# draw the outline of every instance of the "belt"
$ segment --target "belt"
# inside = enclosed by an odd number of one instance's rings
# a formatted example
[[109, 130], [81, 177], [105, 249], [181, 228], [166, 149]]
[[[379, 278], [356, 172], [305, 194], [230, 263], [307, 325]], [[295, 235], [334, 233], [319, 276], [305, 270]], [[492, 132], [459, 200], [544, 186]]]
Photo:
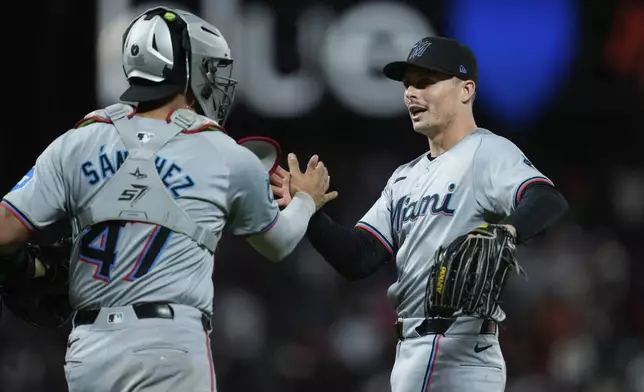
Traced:
[[[174, 319], [174, 310], [170, 304], [160, 303], [142, 303], [138, 304], [132, 305], [133, 310], [138, 319], [150, 319], [154, 318], [165, 319]], [[73, 319], [73, 325], [89, 325], [95, 322], [100, 312], [100, 309], [89, 309], [87, 310], [81, 310], [77, 311]], [[201, 321], [204, 330], [208, 332], [212, 330], [212, 326], [210, 317], [202, 313]]]
[[[438, 318], [434, 319], [426, 319], [414, 330], [421, 336], [436, 334], [444, 335], [447, 330], [449, 329], [456, 319], [454, 318]], [[483, 335], [492, 334], [496, 334], [497, 330], [497, 323], [491, 320], [485, 319], [482, 323], [479, 334]], [[404, 340], [403, 331], [403, 324], [401, 321], [397, 321], [394, 325], [394, 329], [395, 337], [399, 340]]]

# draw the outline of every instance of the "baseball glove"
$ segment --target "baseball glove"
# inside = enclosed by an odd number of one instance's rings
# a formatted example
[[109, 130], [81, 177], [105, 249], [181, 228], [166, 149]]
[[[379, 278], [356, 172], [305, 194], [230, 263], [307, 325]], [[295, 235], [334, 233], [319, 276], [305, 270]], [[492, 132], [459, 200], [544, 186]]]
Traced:
[[71, 314], [72, 310], [69, 304], [68, 289], [68, 279], [69, 261], [72, 243], [69, 237], [47, 246], [28, 245], [28, 251], [32, 259], [38, 259], [47, 269], [46, 276], [26, 280], [5, 282], [0, 289], [0, 297], [3, 305], [17, 317], [37, 327], [58, 327], [64, 324]]
[[522, 275], [526, 275], [516, 259], [516, 239], [508, 229], [500, 225], [482, 225], [476, 229], [457, 238], [446, 247], [439, 247], [434, 256], [434, 263], [431, 267], [427, 287], [425, 309], [428, 317], [452, 317], [455, 312], [486, 318], [490, 318], [499, 305], [499, 300], [507, 280], [509, 272], [513, 270]]

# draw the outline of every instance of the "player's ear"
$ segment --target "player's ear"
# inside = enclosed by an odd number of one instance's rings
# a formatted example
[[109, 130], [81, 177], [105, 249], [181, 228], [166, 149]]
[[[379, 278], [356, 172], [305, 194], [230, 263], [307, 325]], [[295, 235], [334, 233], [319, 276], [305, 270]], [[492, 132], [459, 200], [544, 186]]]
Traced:
[[474, 82], [470, 80], [468, 80], [461, 83], [461, 101], [464, 103], [471, 101], [474, 98], [476, 90], [476, 86]]

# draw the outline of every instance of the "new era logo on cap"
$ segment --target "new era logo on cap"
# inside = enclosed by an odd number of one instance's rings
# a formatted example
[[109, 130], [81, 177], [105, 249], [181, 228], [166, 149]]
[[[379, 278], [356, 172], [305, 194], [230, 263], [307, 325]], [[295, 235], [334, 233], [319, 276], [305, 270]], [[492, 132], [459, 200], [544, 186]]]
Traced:
[[465, 74], [467, 73], [467, 69], [462, 65], [460, 65], [460, 72]]

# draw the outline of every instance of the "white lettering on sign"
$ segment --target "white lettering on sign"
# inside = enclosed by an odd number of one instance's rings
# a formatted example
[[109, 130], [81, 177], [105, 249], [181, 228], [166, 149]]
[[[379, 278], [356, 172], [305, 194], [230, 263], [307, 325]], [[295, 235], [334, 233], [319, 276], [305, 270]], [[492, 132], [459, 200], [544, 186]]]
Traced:
[[[405, 59], [410, 49], [420, 38], [435, 35], [433, 27], [420, 11], [408, 5], [395, 2], [374, 2], [358, 4], [340, 14], [321, 4], [310, 6], [302, 11], [295, 22], [297, 29], [293, 50], [300, 66], [298, 70], [288, 73], [281, 72], [277, 67], [276, 16], [269, 3], [255, 3], [241, 6], [240, 0], [201, 0], [202, 16], [221, 30], [229, 44], [235, 61], [234, 77], [239, 80], [237, 99], [255, 113], [272, 118], [296, 118], [304, 116], [315, 110], [327, 92], [349, 111], [368, 117], [385, 118], [404, 114], [402, 85], [387, 79], [381, 75], [382, 66], [388, 62]], [[98, 100], [102, 106], [115, 102], [127, 86], [121, 63], [121, 46], [122, 34], [133, 17], [159, 4], [150, 2], [133, 8], [128, 0], [98, 0], [97, 86]], [[167, 6], [182, 8], [179, 3], [163, 3]]]

